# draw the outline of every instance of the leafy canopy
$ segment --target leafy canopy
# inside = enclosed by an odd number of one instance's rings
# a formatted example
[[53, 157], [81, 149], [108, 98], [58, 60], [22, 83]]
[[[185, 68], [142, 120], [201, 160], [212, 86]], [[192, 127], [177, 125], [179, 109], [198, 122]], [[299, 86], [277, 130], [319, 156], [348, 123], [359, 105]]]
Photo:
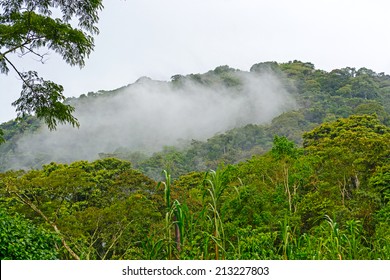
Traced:
[[[22, 82], [22, 89], [20, 98], [11, 104], [15, 106], [19, 118], [34, 112], [38, 118], [43, 119], [51, 130], [55, 129], [58, 123], [69, 123], [74, 126], [79, 126], [79, 121], [71, 114], [75, 111], [72, 106], [62, 103], [65, 99], [62, 86], [44, 79], [35, 71], [20, 71], [16, 66], [13, 60], [17, 57], [21, 58], [27, 54], [37, 57], [42, 63], [49, 50], [59, 54], [69, 65], [83, 67], [86, 59], [94, 48], [94, 42], [93, 35], [99, 33], [96, 25], [98, 19], [98, 12], [103, 8], [102, 0], [56, 0], [52, 1], [46, 0], [0, 0], [0, 72], [7, 75], [11, 69], [16, 72]], [[60, 14], [62, 18], [56, 18], [53, 14]], [[74, 21], [79, 23], [77, 27], [73, 26]]]

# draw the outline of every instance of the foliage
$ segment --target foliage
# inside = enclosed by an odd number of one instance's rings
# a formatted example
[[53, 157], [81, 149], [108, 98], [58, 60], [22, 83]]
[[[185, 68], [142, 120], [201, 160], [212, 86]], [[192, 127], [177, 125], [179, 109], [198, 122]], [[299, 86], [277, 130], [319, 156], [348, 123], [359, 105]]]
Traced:
[[77, 162], [68, 165], [52, 163], [39, 170], [0, 173], [0, 198], [4, 208], [24, 215], [34, 227], [50, 229], [60, 235], [63, 246], [58, 245], [54, 255], [64, 260], [72, 257], [68, 247], [81, 259], [378, 259], [389, 259], [389, 161], [389, 129], [372, 116], [359, 115], [323, 124], [304, 135], [304, 147], [300, 148], [285, 137], [275, 136], [271, 151], [235, 165], [221, 165], [217, 170], [204, 173], [190, 173], [173, 181], [169, 171], [163, 171], [165, 180], [158, 184], [132, 168], [129, 162], [108, 158], [89, 163], [85, 161]]
[[[126, 147], [111, 147], [114, 152], [109, 154], [100, 154], [101, 158], [114, 157], [131, 161], [134, 167], [150, 177], [158, 181], [162, 179], [161, 170], [169, 170], [173, 179], [192, 171], [204, 171], [217, 168], [221, 163], [232, 164], [248, 159], [255, 154], [262, 154], [270, 149], [275, 135], [284, 136], [299, 145], [303, 143], [303, 133], [311, 130], [322, 123], [348, 117], [353, 114], [361, 115], [366, 114], [376, 114], [382, 124], [390, 125], [390, 76], [364, 68], [358, 69], [348, 67], [340, 69], [335, 69], [329, 72], [317, 69], [310, 62], [292, 61], [287, 63], [265, 62], [253, 65], [250, 73], [225, 66], [221, 66], [204, 74], [176, 75], [172, 77], [172, 81], [167, 83], [161, 82], [162, 86], [171, 86], [175, 89], [180, 88], [189, 83], [198, 83], [205, 87], [227, 87], [241, 95], [243, 89], [242, 84], [248, 75], [276, 75], [283, 85], [293, 96], [297, 101], [297, 109], [285, 112], [275, 118], [268, 124], [250, 124], [217, 134], [204, 141], [194, 139], [181, 147], [164, 147], [161, 151], [152, 153], [148, 151], [136, 151]], [[27, 129], [21, 130], [18, 123], [8, 123], [0, 126], [9, 145], [0, 145], [0, 170], [6, 170], [7, 162], [11, 162], [16, 159], [27, 167], [40, 168], [43, 163], [50, 163], [50, 158], [43, 154], [34, 161], [26, 162], [26, 157], [14, 148], [20, 136], [28, 134], [35, 129]], [[77, 108], [78, 104], [87, 103], [93, 99], [110, 98], [125, 89], [121, 88], [113, 91], [102, 91], [67, 100], [67, 104], [71, 105]], [[32, 128], [41, 124], [32, 124], [30, 119], [28, 124], [20, 125]]]
[[[21, 72], [14, 64], [12, 54], [19, 53], [21, 57], [29, 54], [36, 57], [43, 63], [46, 55], [42, 50], [51, 50], [59, 54], [66, 63], [73, 65], [84, 66], [85, 60], [93, 50], [94, 44], [93, 35], [99, 32], [96, 26], [98, 19], [98, 11], [103, 8], [101, 0], [81, 1], [30, 1], [9, 0], [0, 2], [1, 11], [0, 18], [0, 72], [6, 74], [12, 69], [17, 73], [23, 84], [20, 98], [13, 103], [20, 118], [33, 112], [39, 119], [43, 119], [50, 129], [55, 129], [58, 123], [69, 123], [74, 126], [80, 126], [77, 120], [72, 114], [75, 108], [64, 103], [63, 87], [51, 81], [44, 80], [34, 71]], [[53, 10], [61, 13], [62, 18], [53, 18]], [[76, 18], [78, 22], [78, 28], [70, 25]]]
[[[294, 61], [287, 63], [263, 63], [252, 66], [252, 75], [273, 71], [294, 94], [299, 104], [299, 109], [283, 113], [268, 124], [251, 124], [226, 131], [204, 141], [193, 140], [185, 147], [166, 147], [161, 151], [150, 155], [116, 146], [113, 154], [101, 154], [101, 159], [93, 162], [81, 161], [68, 164], [53, 163], [28, 171], [11, 171], [0, 173], [0, 202], [8, 213], [16, 213], [25, 221], [37, 228], [60, 237], [62, 245], [56, 243], [55, 256], [61, 259], [74, 258], [63, 242], [81, 259], [336, 259], [390, 259], [390, 149], [389, 108], [390, 78], [367, 69], [342, 68], [327, 72], [315, 69], [312, 64]], [[240, 83], [231, 79], [238, 70], [222, 66], [203, 74], [172, 77], [172, 83], [176, 88], [189, 81], [205, 85], [225, 83], [240, 90]], [[7, 142], [1, 147], [2, 163], [13, 157], [12, 142], [25, 132], [32, 131], [41, 125], [31, 117], [22, 122], [9, 122], [2, 125]], [[102, 96], [92, 94], [81, 102]], [[13, 235], [7, 233], [5, 239]]]
[[[31, 171], [24, 174], [9, 173], [4, 176], [0, 182], [3, 204], [14, 211], [21, 213], [39, 225], [52, 227], [75, 252], [82, 259], [94, 259], [119, 258], [132, 256], [123, 242], [136, 242], [145, 237], [148, 228], [152, 221], [160, 217], [156, 203], [152, 198], [154, 194], [155, 183], [138, 172], [131, 169], [129, 163], [113, 159], [104, 159], [92, 163], [84, 162], [76, 162], [70, 165], [52, 164], [46, 166], [41, 170]], [[62, 247], [60, 251], [62, 259], [70, 257]]]
[[46, 260], [55, 259], [59, 256], [56, 247], [59, 243], [59, 237], [44, 228], [35, 226], [32, 222], [26, 219], [22, 216], [18, 214], [12, 215], [12, 216], [0, 207], [0, 260]]

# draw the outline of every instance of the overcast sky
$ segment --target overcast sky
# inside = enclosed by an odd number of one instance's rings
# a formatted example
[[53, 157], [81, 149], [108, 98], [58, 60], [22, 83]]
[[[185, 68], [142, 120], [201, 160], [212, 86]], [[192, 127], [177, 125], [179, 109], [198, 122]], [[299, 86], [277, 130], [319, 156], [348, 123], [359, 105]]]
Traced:
[[[54, 81], [64, 86], [66, 96], [75, 96], [92, 91], [115, 89], [133, 82], [143, 75], [160, 80], [169, 80], [172, 75], [179, 74], [202, 73], [221, 65], [226, 65], [243, 70], [248, 70], [255, 63], [267, 61], [287, 62], [295, 59], [314, 63], [317, 69], [329, 70], [345, 67], [366, 67], [378, 72], [390, 73], [390, 19], [389, 14], [390, 2], [386, 0], [249, 0], [105, 0], [99, 23], [100, 34], [96, 37], [95, 48], [83, 69], [69, 66], [54, 54], [50, 55], [44, 66], [30, 58], [17, 59], [13, 62], [22, 70], [37, 70], [41, 76]], [[19, 97], [21, 82], [11, 70], [8, 76], [0, 75], [0, 123], [16, 117], [15, 108], [10, 104]]]

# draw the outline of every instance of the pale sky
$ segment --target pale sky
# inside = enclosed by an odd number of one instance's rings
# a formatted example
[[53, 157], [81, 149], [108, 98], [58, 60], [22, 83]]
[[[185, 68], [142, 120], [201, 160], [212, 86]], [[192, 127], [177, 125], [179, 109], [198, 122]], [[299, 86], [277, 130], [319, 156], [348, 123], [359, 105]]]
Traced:
[[[358, 68], [366, 67], [378, 72], [390, 73], [390, 19], [389, 12], [390, 4], [389, 0], [200, 0], [105, 0], [99, 23], [100, 34], [96, 37], [95, 48], [83, 69], [68, 66], [53, 52], [44, 65], [27, 57], [21, 59], [15, 58], [14, 62], [22, 70], [37, 70], [40, 75], [64, 86], [66, 96], [77, 96], [91, 91], [110, 90], [132, 83], [140, 77], [145, 76], [159, 80], [168, 80], [175, 74], [203, 73], [221, 65], [225, 65], [247, 71], [253, 64], [266, 61], [288, 62], [296, 59], [313, 63], [317, 69], [330, 70], [349, 66]], [[15, 108], [10, 105], [20, 95], [21, 83], [14, 72], [10, 71], [9, 75], [0, 74], [0, 123], [16, 117]]]

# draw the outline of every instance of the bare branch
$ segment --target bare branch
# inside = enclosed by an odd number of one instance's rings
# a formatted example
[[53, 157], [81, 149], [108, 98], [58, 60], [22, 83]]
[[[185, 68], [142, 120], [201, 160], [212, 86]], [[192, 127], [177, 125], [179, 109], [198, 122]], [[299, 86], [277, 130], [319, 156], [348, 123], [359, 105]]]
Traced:
[[117, 242], [120, 238], [125, 230], [134, 220], [131, 220], [127, 225], [120, 229], [118, 231], [113, 237], [113, 240], [111, 244], [105, 253], [102, 259], [103, 260], [105, 260], [109, 252], [112, 248]]
[[31, 48], [26, 46], [23, 48], [27, 49], [27, 52], [23, 52], [17, 56], [22, 57], [26, 55], [31, 53], [38, 57], [40, 58], [37, 61], [41, 62], [43, 65], [45, 62], [44, 58], [46, 55], [47, 57], [49, 53], [47, 52], [43, 54], [38, 53]]
[[32, 91], [33, 89], [30, 84], [26, 81], [21, 73], [11, 61], [3, 54], [3, 58], [8, 62], [18, 75], [26, 86], [28, 86]]

